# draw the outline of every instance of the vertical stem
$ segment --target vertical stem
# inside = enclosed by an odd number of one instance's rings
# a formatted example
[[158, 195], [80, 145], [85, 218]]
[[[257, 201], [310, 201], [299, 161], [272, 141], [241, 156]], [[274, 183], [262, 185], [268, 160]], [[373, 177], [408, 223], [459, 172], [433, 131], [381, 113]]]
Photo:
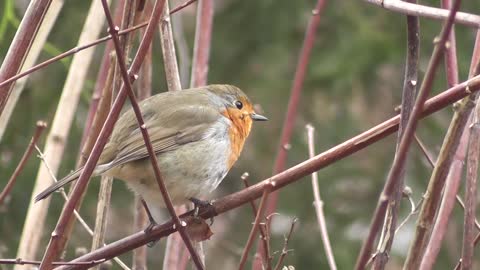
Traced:
[[[414, 106], [418, 76], [419, 42], [419, 18], [414, 16], [407, 16], [407, 41], [406, 66], [403, 86], [401, 112], [400, 122], [396, 146], [398, 151], [401, 140]], [[388, 207], [387, 216], [385, 220], [378, 246], [373, 263], [373, 269], [384, 269], [389, 257], [389, 253], [394, 239], [399, 209], [402, 198], [402, 193], [404, 186], [405, 167], [399, 174], [399, 179], [394, 192], [394, 198]], [[416, 3], [416, 0], [409, 0], [409, 2]]]
[[[335, 261], [334, 256], [328, 234], [326, 223], [325, 215], [323, 209], [323, 201], [320, 196], [320, 191], [318, 181], [318, 173], [314, 172], [312, 175], [312, 188], [314, 196], [314, 205], [315, 209], [320, 232], [328, 263], [331, 270], [336, 270], [337, 268]], [[315, 156], [314, 133], [314, 127], [310, 124], [306, 126], [307, 132], [308, 149], [309, 153], [309, 158], [313, 158]], [[292, 225], [292, 231], [293, 229], [293, 223]]]
[[[310, 55], [314, 45], [317, 30], [320, 23], [321, 15], [326, 3], [326, 0], [317, 0], [316, 4], [314, 8], [306, 29], [304, 38], [297, 65], [292, 86], [291, 88], [288, 106], [283, 126], [280, 142], [273, 170], [273, 175], [283, 171], [285, 167], [287, 155], [287, 145], [289, 144], [293, 131], [296, 116], [305, 77], [310, 58]], [[275, 212], [278, 198], [278, 192], [273, 192], [267, 200], [266, 211], [266, 215], [269, 215]], [[261, 251], [266, 249], [261, 245], [257, 250], [257, 251], [264, 260], [266, 259], [266, 255]], [[253, 269], [258, 270], [262, 269], [262, 265], [255, 261], [254, 260]]]
[[[9, 49], [0, 69], [0, 82], [1, 82], [13, 76], [20, 70], [31, 47], [33, 41], [48, 9], [52, 0], [35, 0], [30, 2], [25, 14], [15, 35], [13, 40], [10, 45]], [[0, 87], [0, 114], [2, 114], [7, 100], [11, 93], [14, 83], [12, 82]]]
[[164, 65], [166, 76], [167, 85], [169, 91], [180, 90], [182, 89], [175, 50], [174, 41], [172, 30], [171, 22], [171, 18], [169, 14], [169, 8], [168, 1], [166, 1], [164, 10], [160, 24], [160, 35], [162, 51], [164, 61]]
[[[440, 36], [436, 41], [436, 45], [430, 59], [428, 67], [412, 112], [404, 132], [400, 141], [399, 146], [382, 192], [379, 198], [377, 205], [366, 240], [365, 240], [357, 260], [356, 269], [364, 269], [371, 255], [371, 252], [377, 235], [381, 229], [381, 225], [385, 218], [391, 218], [386, 215], [389, 206], [395, 199], [395, 192], [404, 169], [410, 147], [413, 139], [417, 124], [425, 103], [432, 87], [437, 68], [442, 58], [448, 36], [454, 20], [455, 14], [461, 2], [457, 0], [449, 15], [447, 22], [443, 26]], [[409, 269], [417, 269], [417, 266]]]
[[[137, 95], [139, 100], [143, 100], [151, 96], [152, 90], [152, 46], [150, 46], [145, 57], [139, 76], [139, 81], [137, 85]], [[146, 228], [148, 225], [148, 216], [144, 208], [140, 197], [136, 196], [134, 199], [134, 226], [133, 231], [136, 232]], [[145, 245], [133, 250], [132, 270], [147, 270], [147, 247]], [[137, 13], [137, 18], [147, 18], [151, 15], [152, 11], [151, 3], [147, 2], [145, 5], [141, 14]]]
[[197, 19], [195, 35], [194, 51], [190, 86], [195, 87], [202, 86], [207, 84], [208, 71], [208, 67], [213, 21], [214, 8], [213, 5], [213, 0], [199, 0], [197, 10]]

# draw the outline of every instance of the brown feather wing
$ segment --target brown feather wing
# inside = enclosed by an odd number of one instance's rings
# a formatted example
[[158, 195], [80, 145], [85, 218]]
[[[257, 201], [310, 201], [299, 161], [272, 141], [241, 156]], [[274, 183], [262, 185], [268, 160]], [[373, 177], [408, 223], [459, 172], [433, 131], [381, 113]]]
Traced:
[[[152, 143], [153, 149], [156, 154], [176, 149], [180, 146], [187, 143], [200, 140], [206, 136], [213, 125], [222, 116], [218, 110], [211, 106], [206, 95], [195, 95], [194, 100], [189, 92], [187, 95], [175, 96], [168, 98], [167, 95], [158, 97], [160, 99], [150, 101], [147, 105], [142, 104], [142, 112], [149, 135]], [[102, 152], [103, 163], [110, 162], [111, 167], [148, 157], [148, 152], [144, 144], [143, 136], [132, 111], [128, 111], [119, 121], [120, 125], [114, 131], [111, 139], [104, 150], [105, 156]], [[128, 125], [122, 124], [126, 122], [130, 123]]]

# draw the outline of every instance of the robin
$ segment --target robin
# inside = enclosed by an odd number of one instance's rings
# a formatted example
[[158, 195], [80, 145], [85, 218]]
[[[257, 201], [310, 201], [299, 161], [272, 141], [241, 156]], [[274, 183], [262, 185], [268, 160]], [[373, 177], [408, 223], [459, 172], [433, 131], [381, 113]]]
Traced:
[[[199, 202], [197, 198], [211, 192], [216, 189], [238, 158], [251, 129], [252, 121], [267, 121], [266, 117], [256, 114], [248, 97], [236, 86], [216, 84], [197, 88], [161, 93], [144, 100], [139, 104], [149, 133], [153, 148], [157, 156], [158, 164], [173, 204], [183, 204], [189, 200]], [[134, 113], [131, 108], [119, 118], [94, 170], [93, 176], [104, 175], [125, 181], [129, 188], [145, 200], [155, 219], [159, 217], [159, 208], [164, 208], [165, 204], [159, 191], [153, 169]], [[36, 196], [35, 201], [41, 200], [68, 183], [77, 179], [83, 170], [83, 166], [52, 185]]]

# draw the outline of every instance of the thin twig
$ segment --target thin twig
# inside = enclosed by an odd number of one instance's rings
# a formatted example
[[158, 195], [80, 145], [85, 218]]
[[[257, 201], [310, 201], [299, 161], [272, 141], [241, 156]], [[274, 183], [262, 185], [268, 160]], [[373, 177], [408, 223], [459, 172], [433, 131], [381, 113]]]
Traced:
[[[355, 268], [356, 270], [364, 269], [366, 264], [370, 257], [373, 246], [377, 235], [381, 228], [381, 224], [385, 219], [388, 206], [394, 199], [394, 193], [400, 181], [407, 157], [421, 113], [432, 87], [437, 68], [442, 58], [445, 44], [448, 38], [456, 12], [459, 8], [461, 1], [456, 0], [448, 19], [444, 25], [433, 52], [423, 81], [417, 98], [406, 127], [399, 144], [392, 166], [390, 170], [383, 190], [379, 198], [377, 206], [373, 216], [370, 228], [359, 255], [357, 261]], [[415, 269], [418, 267], [408, 268], [409, 269]], [[393, 235], [388, 237], [394, 237]]]
[[[429, 18], [443, 21], [448, 18], [449, 11], [445, 9], [430, 7], [422, 5], [409, 3], [405, 1], [393, 0], [364, 0], [364, 1], [398, 13], [414, 16]], [[455, 23], [463, 24], [469, 26], [476, 28], [480, 27], [480, 16], [473, 14], [461, 12], [457, 12], [455, 19]]]
[[166, 206], [177, 227], [182, 238], [189, 251], [193, 261], [198, 269], [203, 269], [204, 267], [186, 231], [176, 213], [164, 181], [159, 169], [156, 155], [153, 149], [148, 131], [143, 119], [142, 113], [139, 106], [133, 91], [130, 80], [129, 75], [131, 75], [127, 70], [124, 57], [122, 55], [117, 33], [119, 28], [114, 25], [108, 6], [107, 0], [102, 0], [102, 3], [109, 27], [110, 35], [111, 33], [115, 49], [117, 53], [117, 58], [124, 84], [123, 85], [127, 92], [129, 98], [144, 140], [145, 141], [145, 145], [149, 154], [151, 163], [154, 170], [154, 174]]
[[[318, 180], [318, 173], [314, 172], [312, 175], [312, 188], [314, 196], [314, 205], [322, 241], [327, 259], [330, 269], [335, 270], [337, 269], [332, 248], [328, 234], [325, 215], [323, 209], [324, 204], [321, 198]], [[307, 132], [308, 150], [309, 154], [309, 158], [313, 158], [315, 155], [314, 134], [315, 130], [312, 125], [308, 124], [306, 127]], [[276, 265], [279, 266], [279, 264]]]
[[[2, 91], [4, 86], [11, 83], [48, 65], [79, 52], [107, 41], [113, 37], [109, 35], [96, 40], [89, 43], [85, 43], [85, 45], [78, 46], [47, 60], [28, 69], [23, 72], [4, 78], [0, 77], [0, 91]], [[127, 29], [122, 30], [117, 33], [122, 36], [131, 32], [147, 26], [149, 22], [144, 22], [142, 23]], [[169, 15], [171, 15], [181, 10], [197, 0], [190, 0], [185, 3], [172, 10]], [[6, 63], [4, 60], [4, 64]]]
[[0, 205], [2, 204], [10, 193], [16, 181], [18, 176], [21, 172], [26, 164], [33, 151], [34, 147], [36, 144], [42, 133], [47, 126], [46, 122], [42, 121], [37, 121], [35, 130], [32, 138], [22, 157], [13, 173], [9, 179], [4, 189], [0, 194]]
[[[295, 225], [299, 219], [295, 218], [292, 221], [290, 229], [286, 237], [285, 235], [284, 243], [281, 254], [277, 263], [274, 269], [275, 270], [280, 270], [282, 266], [284, 260], [286, 256], [290, 250], [287, 249], [288, 247], [289, 242], [293, 233]], [[335, 268], [337, 267], [333, 268], [330, 265], [330, 269], [337, 269]]]
[[208, 74], [208, 66], [210, 50], [211, 37], [212, 33], [214, 8], [213, 7], [213, 0], [198, 0], [197, 15], [194, 47], [190, 87], [197, 87], [206, 85]]
[[[42, 261], [24, 260], [20, 258], [16, 258], [18, 259], [0, 259], [0, 264], [11, 265], [40, 265]], [[52, 262], [52, 265], [57, 266], [67, 265], [80, 266], [89, 266], [94, 265], [105, 262], [105, 260], [101, 259], [103, 260], [95, 260], [88, 262], [74, 262], [76, 263], [68, 262]]]
[[[137, 91], [137, 96], [139, 100], [143, 100], [151, 96], [152, 90], [152, 46], [150, 46], [148, 50], [144, 61], [141, 68], [139, 80], [136, 91]], [[142, 203], [142, 199], [135, 195], [134, 202], [134, 221], [133, 232], [136, 232], [146, 228], [148, 224], [149, 220], [148, 216]], [[133, 250], [132, 258], [132, 270], [147, 270], [147, 246], [143, 246]], [[150, 2], [147, 2], [142, 12], [137, 14], [137, 20], [143, 20], [152, 14], [152, 6]], [[142, 30], [142, 36], [144, 31]], [[140, 34], [139, 38], [141, 38]]]
[[[267, 222], [259, 225], [259, 231], [263, 245], [265, 249], [263, 254], [266, 254], [266, 259], [267, 259], [265, 263], [266, 267], [266, 269], [270, 269], [272, 268], [271, 263], [271, 257], [269, 249], [269, 243], [268, 243], [270, 236], [268, 232], [268, 226], [265, 226], [269, 223]], [[244, 184], [245, 188], [251, 187], [248, 181], [249, 174], [250, 173], [246, 172], [242, 174], [241, 179]], [[255, 217], [257, 216], [258, 211], [254, 201], [250, 201], [250, 206], [251, 204], [252, 211]]]
[[[410, 193], [406, 195], [407, 196], [411, 206], [411, 208], [410, 212], [404, 219], [397, 227], [395, 231], [395, 234], [397, 234], [399, 230], [403, 227], [414, 214], [418, 213], [418, 211], [423, 202], [423, 197], [421, 198], [420, 199], [418, 203], [416, 205], [412, 198]], [[405, 194], [405, 192], [403, 193]], [[411, 191], [410, 192], [411, 194]]]
[[[311, 159], [307, 160], [250, 187], [218, 199], [213, 202], [212, 207], [203, 212], [199, 213], [199, 216], [205, 219], [213, 217], [241, 206], [262, 196], [263, 192], [263, 188], [266, 183], [271, 181], [275, 183], [274, 190], [277, 190], [295, 182], [312, 173], [328, 166], [333, 163], [353, 154], [366, 147], [393, 133], [397, 130], [400, 117], [396, 116], [350, 139], [327, 150]], [[171, 220], [161, 225], [154, 226], [150, 234], [139, 232], [117, 241], [105, 247], [77, 258], [73, 261], [86, 261], [103, 258], [107, 259], [129, 251], [152, 241], [166, 236], [176, 231], [172, 221]], [[433, 113], [458, 100], [470, 94], [480, 90], [480, 75], [471, 79], [441, 93], [433, 97], [426, 102], [424, 108], [423, 117]], [[192, 211], [181, 215], [187, 227], [193, 221], [191, 217]], [[79, 269], [74, 267], [63, 267], [59, 269]], [[468, 84], [468, 92], [466, 89]]]
[[[436, 167], [435, 166], [434, 158], [433, 158], [431, 153], [428, 150], [425, 145], [420, 139], [417, 135], [415, 135], [415, 139], [427, 161], [431, 167], [432, 168]], [[456, 196], [456, 200], [459, 206], [464, 210], [465, 210], [465, 206], [462, 200], [458, 194]], [[475, 220], [475, 225], [480, 232], [480, 222], [477, 221], [479, 220]]]
[[[95, 144], [82, 172], [68, 200], [63, 209], [60, 217], [55, 229], [50, 238], [50, 242], [44, 255], [43, 261], [40, 269], [50, 268], [51, 262], [61, 251], [58, 246], [59, 240], [64, 234], [67, 224], [71, 217], [77, 203], [84, 192], [89, 179], [92, 173], [109, 137], [112, 132], [114, 125], [119, 116], [124, 103], [127, 97], [127, 90], [125, 86], [122, 86], [109, 114]], [[130, 69], [130, 81], [133, 82], [136, 78], [135, 74], [139, 71], [142, 62], [150, 46], [154, 31], [162, 12], [164, 0], [159, 0], [155, 2], [154, 10], [148, 24], [144, 35]]]
[[[49, 165], [45, 159], [45, 157], [42, 151], [36, 146], [35, 147], [36, 151], [38, 152], [38, 156], [46, 168], [51, 178], [55, 181], [53, 182], [58, 182], [58, 181]], [[93, 231], [84, 219], [82, 218], [77, 210], [74, 210], [74, 216], [79, 222], [82, 226], [87, 232], [90, 236], [93, 236], [94, 232]], [[114, 257], [113, 259], [122, 269], [126, 270], [130, 270], [126, 264], [121, 261], [118, 257]], [[59, 191], [61, 194], [63, 199], [66, 201], [68, 200], [68, 196], [63, 188], [62, 187]], [[105, 242], [102, 246], [106, 246]]]
[[[297, 110], [299, 104], [304, 82], [306, 75], [311, 53], [316, 39], [317, 31], [319, 24], [320, 24], [321, 14], [325, 7], [326, 0], [317, 0], [316, 4], [311, 14], [306, 30], [302, 46], [297, 64], [293, 81], [290, 92], [287, 110], [283, 124], [282, 132], [279, 145], [277, 150], [277, 154], [273, 168], [273, 175], [284, 171], [287, 157], [287, 147], [284, 147], [289, 144], [294, 129]], [[266, 212], [267, 215], [271, 214], [275, 212], [278, 198], [278, 192], [273, 192], [269, 197], [267, 201]], [[261, 270], [262, 266], [254, 263], [252, 270]], [[260, 253], [263, 247], [259, 246], [257, 252]], [[259, 254], [265, 259], [265, 254]]]
[[246, 243], [242, 253], [238, 269], [240, 270], [244, 269], [247, 260], [248, 254], [254, 242], [254, 240], [259, 227], [260, 221], [263, 217], [265, 209], [266, 204], [266, 200], [271, 189], [275, 186], [273, 182], [269, 182], [264, 185], [263, 193], [255, 219], [254, 223], [252, 227]]

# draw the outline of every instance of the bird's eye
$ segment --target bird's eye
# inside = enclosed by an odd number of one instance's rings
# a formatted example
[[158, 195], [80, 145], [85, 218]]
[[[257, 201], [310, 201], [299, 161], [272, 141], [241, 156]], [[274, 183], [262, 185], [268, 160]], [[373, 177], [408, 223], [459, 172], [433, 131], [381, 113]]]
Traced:
[[243, 107], [243, 103], [242, 102], [237, 100], [236, 102], [235, 100], [235, 105], [238, 109], [242, 109]]

